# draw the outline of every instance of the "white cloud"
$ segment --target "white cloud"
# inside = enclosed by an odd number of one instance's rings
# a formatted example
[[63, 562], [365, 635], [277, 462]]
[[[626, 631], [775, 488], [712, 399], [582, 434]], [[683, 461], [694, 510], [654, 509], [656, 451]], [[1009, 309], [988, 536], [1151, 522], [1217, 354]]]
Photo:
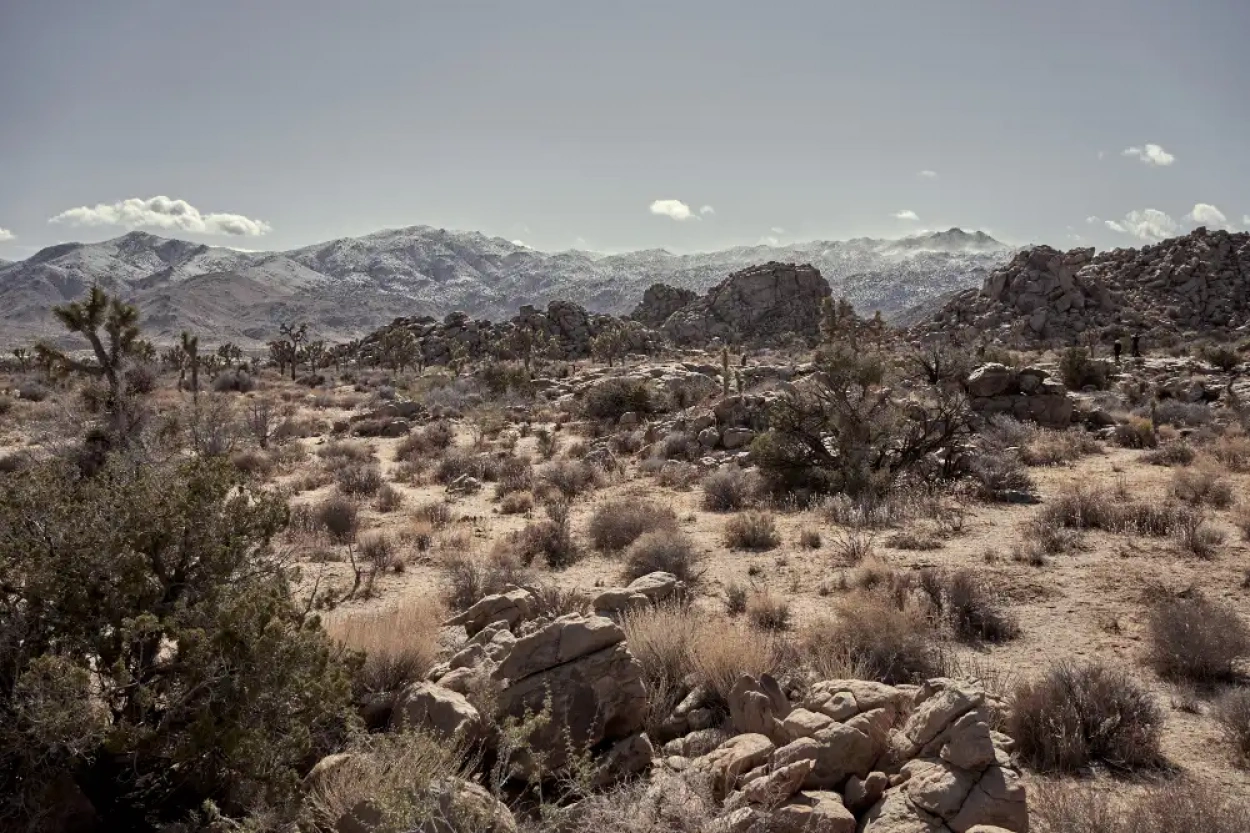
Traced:
[[1230, 229], [1231, 227], [1226, 216], [1216, 207], [1209, 204], [1197, 203], [1185, 219], [1197, 224], [1217, 229]]
[[909, 221], [919, 221], [918, 215], [913, 210], [903, 210], [896, 212], [892, 215], [895, 219]]
[[17, 239], [15, 234], [13, 234], [10, 230], [0, 227], [0, 242], [8, 242]]
[[1096, 216], [1092, 215], [1087, 217], [1085, 222], [1088, 224], [1093, 225], [1100, 223], [1101, 219]]
[[935, 171], [926, 169], [918, 172], [918, 176], [924, 178], [933, 179], [938, 177], [938, 173]]
[[785, 234], [785, 230], [783, 227], [775, 226], [770, 228], [770, 231], [775, 235], [780, 235]]
[[75, 226], [99, 226], [112, 225], [130, 228], [145, 227], [207, 235], [260, 236], [272, 231], [272, 227], [266, 222], [231, 213], [202, 213], [184, 200], [157, 196], [146, 199], [132, 198], [109, 204], [98, 204], [94, 207], [83, 206], [67, 210], [51, 218], [49, 223], [63, 223]]
[[[703, 205], [699, 210], [700, 215], [715, 215], [715, 209], [710, 205]], [[654, 205], [652, 210], [654, 211]]]
[[1159, 144], [1148, 143], [1141, 147], [1130, 147], [1121, 152], [1123, 156], [1136, 158], [1148, 166], [1170, 166], [1175, 160], [1175, 156], [1167, 152]]
[[1130, 211], [1122, 221], [1106, 220], [1105, 225], [1112, 230], [1129, 235], [1144, 241], [1152, 242], [1176, 235], [1179, 231], [1179, 226], [1175, 220], [1164, 212], [1154, 209]]
[[1099, 150], [1097, 153], [1097, 157], [1100, 161], [1104, 159], [1106, 154], [1104, 150]]
[[1243, 216], [1242, 221], [1243, 225], [1250, 227], [1250, 214]]
[[698, 220], [699, 216], [693, 212], [689, 206], [680, 200], [668, 199], [664, 200], [656, 200], [651, 204], [649, 209], [652, 214], [669, 217], [677, 221]]
[[524, 241], [517, 239], [509, 241], [514, 245], [525, 248], [531, 248]]

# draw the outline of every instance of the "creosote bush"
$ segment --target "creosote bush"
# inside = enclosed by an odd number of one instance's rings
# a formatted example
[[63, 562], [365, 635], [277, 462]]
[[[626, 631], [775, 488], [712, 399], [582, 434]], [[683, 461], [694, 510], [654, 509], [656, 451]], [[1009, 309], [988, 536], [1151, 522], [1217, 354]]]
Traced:
[[703, 500], [702, 505], [705, 510], [719, 512], [734, 512], [743, 509], [749, 505], [754, 487], [749, 476], [739, 468], [723, 468], [709, 474], [702, 481]]
[[624, 377], [603, 380], [588, 390], [585, 395], [582, 404], [586, 415], [596, 419], [617, 420], [626, 412], [633, 412], [642, 415], [649, 414], [658, 409], [658, 399], [646, 380]]
[[1220, 697], [1216, 704], [1213, 712], [1238, 760], [1244, 766], [1250, 766], [1250, 688], [1243, 687], [1230, 690]]
[[750, 511], [729, 519], [725, 526], [725, 540], [728, 547], [735, 550], [764, 551], [776, 548], [782, 543], [772, 515], [764, 512]]
[[1207, 684], [1235, 679], [1237, 663], [1242, 659], [1250, 658], [1250, 629], [1229, 605], [1209, 599], [1195, 591], [1182, 596], [1160, 595], [1150, 607], [1147, 617], [1150, 665], [1163, 677]]
[[597, 506], [591, 518], [588, 531], [594, 549], [604, 552], [616, 552], [624, 549], [645, 533], [665, 529], [675, 529], [678, 520], [672, 509], [634, 498], [622, 498], [605, 502]]
[[674, 528], [661, 528], [642, 535], [630, 545], [625, 554], [625, 579], [629, 581], [654, 572], [664, 572], [673, 574], [680, 580], [689, 584], [697, 583], [702, 574], [700, 567], [702, 557], [685, 534]]
[[1161, 762], [1160, 739], [1164, 718], [1162, 711], [1146, 689], [1123, 673], [1095, 664], [1078, 665], [1065, 663], [1054, 667], [1038, 680], [1020, 683], [1012, 695], [1007, 732], [1016, 742], [1016, 750], [1029, 765], [1042, 772], [1074, 772], [1097, 761], [1118, 770], [1133, 770], [1158, 766]]

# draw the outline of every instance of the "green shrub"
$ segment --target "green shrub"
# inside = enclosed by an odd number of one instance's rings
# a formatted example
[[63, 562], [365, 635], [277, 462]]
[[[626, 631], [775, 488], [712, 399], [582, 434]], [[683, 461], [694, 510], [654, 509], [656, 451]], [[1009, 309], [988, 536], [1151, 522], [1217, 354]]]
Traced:
[[774, 549], [782, 543], [772, 515], [767, 513], [751, 511], [730, 519], [725, 526], [726, 544], [730, 549], [740, 550], [759, 551]]
[[589, 389], [585, 394], [582, 405], [586, 415], [596, 419], [618, 420], [625, 412], [633, 412], [640, 415], [651, 413], [657, 409], [656, 398], [647, 380], [621, 377], [603, 380]]
[[90, 799], [102, 830], [149, 830], [154, 820], [179, 820], [208, 800], [234, 815], [257, 801], [280, 803], [295, 796], [305, 767], [336, 746], [349, 726], [350, 682], [319, 625], [294, 603], [284, 563], [269, 545], [288, 520], [281, 498], [265, 492], [240, 493], [229, 463], [221, 460], [139, 465], [115, 459], [88, 479], [62, 463], [46, 463], [4, 478], [0, 492], [0, 624], [0, 819], [40, 830], [35, 814], [52, 807], [50, 792], [68, 779]]
[[1070, 389], [1079, 391], [1087, 387], [1092, 387], [1098, 390], [1105, 390], [1108, 386], [1110, 371], [1106, 362], [1093, 359], [1086, 347], [1070, 347], [1062, 352], [1059, 363], [1060, 376], [1064, 384]]
[[606, 502], [598, 506], [591, 518], [588, 530], [593, 548], [605, 552], [616, 552], [624, 549], [645, 533], [676, 528], [677, 517], [671, 509], [636, 499], [624, 498]]

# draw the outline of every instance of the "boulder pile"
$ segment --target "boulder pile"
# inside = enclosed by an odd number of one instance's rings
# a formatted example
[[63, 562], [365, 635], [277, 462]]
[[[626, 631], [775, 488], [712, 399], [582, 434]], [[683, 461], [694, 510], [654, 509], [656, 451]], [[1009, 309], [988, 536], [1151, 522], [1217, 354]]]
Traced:
[[1117, 249], [1097, 254], [1090, 247], [1064, 252], [1043, 245], [1019, 251], [1010, 262], [989, 274], [981, 288], [961, 291], [929, 320], [913, 327], [913, 335], [923, 338], [954, 338], [969, 344], [986, 338], [1019, 347], [1064, 346], [1091, 340], [1107, 341], [1139, 334], [1149, 344], [1177, 340], [1189, 332], [1224, 338], [1246, 327], [1250, 312], [1250, 234], [1198, 229], [1189, 234], [1139, 249]]
[[1031, 421], [1048, 428], [1063, 429], [1072, 423], [1076, 405], [1062, 383], [1050, 377], [1047, 371], [1035, 367], [1011, 368], [999, 363], [987, 363], [973, 370], [964, 383], [971, 407], [982, 416], [1007, 415], [1023, 421]]
[[591, 356], [591, 341], [607, 328], [617, 328], [623, 333], [623, 353], [653, 354], [662, 341], [655, 332], [639, 322], [591, 312], [572, 302], [556, 300], [551, 302], [544, 311], [527, 304], [509, 321], [497, 323], [472, 319], [464, 312], [451, 312], [440, 321], [428, 316], [396, 319], [392, 324], [365, 337], [360, 343], [359, 358], [366, 363], [375, 362], [382, 356], [382, 339], [391, 329], [400, 328], [410, 331], [415, 337], [426, 365], [446, 365], [453, 359], [453, 344], [460, 344], [468, 357], [479, 358], [486, 355], [508, 356], [508, 345], [515, 330], [525, 328], [537, 334], [544, 344], [544, 353], [551, 358], [568, 360], [583, 359]]
[[756, 344], [796, 337], [810, 341], [818, 338], [822, 301], [831, 295], [830, 286], [813, 266], [771, 262], [733, 273], [702, 296], [691, 297], [690, 292], [659, 284], [650, 287], [630, 318], [656, 327], [675, 344], [703, 346], [714, 340], [732, 344]]

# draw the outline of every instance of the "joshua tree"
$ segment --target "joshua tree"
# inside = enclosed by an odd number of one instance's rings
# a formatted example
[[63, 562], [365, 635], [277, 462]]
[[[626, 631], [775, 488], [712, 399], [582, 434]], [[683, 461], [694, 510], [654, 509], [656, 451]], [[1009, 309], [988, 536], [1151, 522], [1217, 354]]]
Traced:
[[198, 337], [192, 335], [187, 331], [182, 331], [180, 347], [185, 360], [180, 370], [180, 386], [184, 381], [186, 372], [189, 368], [191, 378], [191, 390], [194, 398], [198, 400], [200, 359], [198, 349]]
[[106, 379], [109, 388], [110, 410], [115, 410], [120, 403], [123, 392], [123, 366], [128, 357], [145, 354], [152, 346], [140, 338], [137, 309], [118, 298], [109, 296], [97, 286], [93, 286], [84, 300], [53, 308], [54, 315], [70, 332], [79, 334], [87, 340], [95, 356], [94, 364], [69, 357], [53, 348], [47, 348], [63, 366], [71, 370]]
[[18, 362], [19, 370], [24, 372], [29, 368], [32, 357], [30, 351], [24, 348], [16, 348], [12, 350], [12, 354]]
[[285, 341], [288, 346], [285, 351], [289, 357], [289, 362], [291, 369], [291, 377], [293, 381], [296, 377], [297, 366], [304, 351], [304, 346], [307, 342], [308, 334], [307, 329], [309, 325], [305, 322], [298, 325], [293, 324], [283, 324], [279, 327], [281, 335], [285, 337]]
[[624, 329], [615, 321], [604, 326], [600, 333], [592, 339], [590, 346], [593, 356], [608, 363], [610, 368], [614, 362], [624, 351], [626, 344]]

